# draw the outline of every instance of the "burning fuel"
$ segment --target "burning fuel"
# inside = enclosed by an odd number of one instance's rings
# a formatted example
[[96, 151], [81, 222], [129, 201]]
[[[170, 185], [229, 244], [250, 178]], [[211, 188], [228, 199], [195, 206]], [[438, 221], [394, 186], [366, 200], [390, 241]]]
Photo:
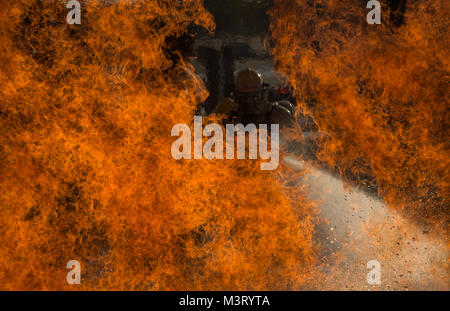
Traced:
[[[246, 289], [291, 289], [299, 287], [315, 258], [312, 235], [313, 204], [304, 199], [301, 189], [287, 190], [277, 171], [261, 171], [257, 160], [207, 160], [177, 161], [171, 157], [171, 129], [175, 124], [192, 122], [198, 104], [205, 100], [208, 94], [203, 83], [183, 56], [173, 48], [173, 43], [191, 28], [202, 28], [206, 33], [215, 30], [212, 17], [199, 1], [80, 1], [82, 8], [81, 24], [70, 25], [66, 22], [67, 8], [61, 1], [1, 0], [0, 5], [0, 131], [1, 135], [0, 152], [0, 289], [139, 289], [143, 290]], [[66, 265], [72, 259], [81, 263], [81, 285], [71, 285], [66, 282]]]
[[370, 178], [374, 176], [379, 195], [392, 207], [402, 211], [405, 215], [434, 226], [436, 230], [448, 231], [449, 184], [448, 179], [450, 167], [449, 146], [449, 104], [448, 100], [449, 64], [448, 16], [450, 5], [447, 1], [390, 1], [382, 2], [383, 21], [382, 25], [370, 25], [360, 18], [366, 14], [365, 1], [352, 0], [336, 1], [289, 1], [276, 1], [271, 11], [272, 51], [277, 68], [285, 75], [293, 87], [300, 106], [313, 118], [321, 131], [327, 134], [316, 141], [319, 147], [318, 157], [332, 168], [336, 168], [344, 179], [354, 183], [371, 183]]
[[[278, 0], [270, 1], [162, 0], [72, 1], [48, 0], [0, 1], [0, 290], [257, 290], [344, 289], [448, 289], [449, 114], [448, 89], [450, 47], [447, 35], [450, 2], [417, 0], [381, 1], [381, 23], [368, 23], [367, 0]], [[225, 122], [226, 112], [248, 122], [241, 126]], [[281, 123], [287, 120], [302, 130], [283, 132]], [[257, 12], [267, 11], [270, 18], [243, 18]], [[236, 6], [225, 19], [223, 6]], [[226, 298], [229, 305], [236, 305], [237, 299]], [[270, 27], [270, 33], [260, 32], [260, 27]], [[256, 90], [245, 83], [256, 81]], [[239, 32], [245, 25], [249, 33]]]

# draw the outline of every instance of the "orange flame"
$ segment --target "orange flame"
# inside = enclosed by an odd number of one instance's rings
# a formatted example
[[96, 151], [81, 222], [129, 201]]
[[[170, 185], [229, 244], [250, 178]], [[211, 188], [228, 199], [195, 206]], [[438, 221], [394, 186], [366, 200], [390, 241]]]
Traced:
[[[1, 133], [0, 156], [0, 288], [4, 290], [21, 289], [139, 289], [143, 290], [250, 289], [297, 289], [315, 258], [311, 239], [312, 223], [312, 204], [303, 199], [302, 188], [294, 192], [285, 186], [276, 173], [260, 171], [259, 164], [251, 161], [175, 161], [171, 156], [171, 127], [178, 123], [191, 123], [196, 105], [206, 97], [206, 90], [180, 55], [174, 59], [166, 44], [168, 38], [183, 35], [192, 23], [213, 30], [214, 22], [199, 0], [171, 1], [82, 1], [82, 25], [67, 25], [66, 20], [67, 9], [62, 1], [0, 0], [0, 54], [0, 129]], [[70, 260], [81, 261], [82, 282], [79, 287], [66, 285], [66, 263]]]
[[[390, 6], [382, 5], [382, 25], [369, 25], [366, 21], [366, 1], [346, 0], [277, 0], [271, 12], [272, 50], [277, 68], [286, 75], [293, 87], [300, 104], [315, 120], [321, 130], [329, 135], [318, 143], [321, 149], [319, 158], [334, 167], [338, 167], [342, 176], [360, 180], [372, 175], [376, 180], [379, 194], [390, 204], [415, 219], [436, 225], [439, 229], [448, 230], [449, 183], [448, 179], [450, 166], [449, 147], [449, 103], [447, 98], [449, 81], [449, 43], [447, 31], [449, 25], [450, 3], [446, 1], [407, 1], [403, 22], [398, 17], [402, 12], [391, 12]], [[390, 16], [397, 16], [393, 23]]]

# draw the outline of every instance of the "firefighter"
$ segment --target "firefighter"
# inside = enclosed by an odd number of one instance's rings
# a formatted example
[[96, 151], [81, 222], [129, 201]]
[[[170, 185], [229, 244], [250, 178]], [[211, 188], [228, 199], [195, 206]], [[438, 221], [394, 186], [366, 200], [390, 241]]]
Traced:
[[288, 101], [284, 100], [271, 103], [268, 100], [268, 96], [263, 85], [263, 80], [260, 73], [251, 68], [247, 68], [236, 75], [235, 80], [235, 90], [233, 94], [233, 98], [226, 98], [219, 103], [214, 112], [220, 114], [226, 115], [229, 121], [241, 123], [245, 125], [250, 124], [266, 124], [270, 126], [270, 124], [279, 124], [280, 128], [287, 127], [293, 128], [298, 126], [294, 116], [295, 112], [294, 106]]

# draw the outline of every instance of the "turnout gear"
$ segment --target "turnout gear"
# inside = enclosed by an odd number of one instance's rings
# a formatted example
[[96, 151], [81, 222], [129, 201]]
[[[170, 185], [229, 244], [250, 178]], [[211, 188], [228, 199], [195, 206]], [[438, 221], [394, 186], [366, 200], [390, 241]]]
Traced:
[[265, 91], [262, 76], [255, 69], [248, 68], [236, 74], [235, 83], [235, 91], [232, 98], [226, 98], [222, 100], [213, 112], [226, 115], [229, 121], [234, 120], [245, 125], [251, 123], [256, 124], [280, 124], [280, 127], [298, 127], [295, 117], [295, 108], [290, 102], [286, 100], [270, 103], [268, 100], [267, 92]]
[[260, 73], [250, 68], [248, 68], [236, 74], [235, 85], [235, 93], [258, 93], [263, 91], [263, 80]]

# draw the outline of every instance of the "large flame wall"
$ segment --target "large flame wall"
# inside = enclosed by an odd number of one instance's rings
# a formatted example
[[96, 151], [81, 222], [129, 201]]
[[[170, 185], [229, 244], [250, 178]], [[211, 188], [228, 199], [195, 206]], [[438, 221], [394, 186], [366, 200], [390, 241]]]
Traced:
[[286, 75], [294, 89], [300, 105], [313, 116], [321, 131], [328, 135], [318, 142], [320, 149], [319, 158], [333, 167], [337, 167], [343, 176], [355, 181], [363, 181], [368, 176], [375, 176], [379, 193], [389, 204], [422, 223], [431, 223], [447, 231], [449, 196], [449, 134], [450, 106], [448, 101], [449, 69], [449, 43], [448, 36], [450, 5], [449, 1], [401, 1], [403, 6], [387, 5], [387, 1], [382, 1], [382, 25], [368, 25], [365, 17], [370, 10], [366, 8], [367, 1], [353, 0], [276, 0], [270, 13], [273, 47], [272, 51], [277, 68]]
[[[305, 272], [315, 260], [311, 240], [311, 205], [304, 201], [301, 188], [294, 193], [283, 185], [275, 173], [259, 171], [259, 163], [248, 161], [175, 161], [171, 156], [171, 127], [178, 123], [192, 123], [195, 106], [208, 95], [183, 58], [165, 46], [168, 39], [183, 35], [192, 24], [214, 30], [212, 18], [199, 1], [82, 1], [82, 25], [67, 25], [65, 2], [53, 0], [0, 0], [0, 134], [0, 288], [4, 290], [17, 289], [250, 289], [291, 289], [300, 286]], [[66, 262], [77, 259], [81, 263], [82, 281], [80, 287], [66, 284]], [[427, 155], [440, 154], [436, 145]]]

